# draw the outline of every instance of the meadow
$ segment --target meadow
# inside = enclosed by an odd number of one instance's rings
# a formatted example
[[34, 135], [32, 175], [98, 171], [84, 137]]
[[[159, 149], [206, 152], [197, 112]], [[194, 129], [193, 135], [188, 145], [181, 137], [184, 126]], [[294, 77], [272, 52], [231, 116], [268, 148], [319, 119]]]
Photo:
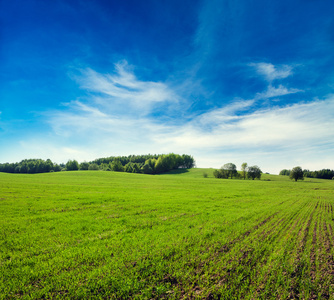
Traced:
[[[333, 210], [334, 202], [334, 181], [315, 179], [293, 182], [286, 176], [263, 174], [262, 180], [213, 179], [212, 169], [190, 169], [162, 175], [151, 175], [93, 171], [81, 171], [35, 174], [14, 174], [0, 173], [0, 299], [53, 299], [58, 298], [87, 299], [91, 298], [112, 299], [334, 299], [334, 222]], [[203, 178], [203, 172], [208, 172], [208, 178]]]

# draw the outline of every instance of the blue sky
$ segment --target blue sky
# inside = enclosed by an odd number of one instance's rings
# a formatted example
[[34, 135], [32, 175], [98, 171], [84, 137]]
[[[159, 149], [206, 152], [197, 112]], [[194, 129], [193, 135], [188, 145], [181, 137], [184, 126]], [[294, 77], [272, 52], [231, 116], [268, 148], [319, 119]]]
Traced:
[[312, 170], [334, 167], [334, 4], [332, 0], [249, 1], [243, 0], [223, 1], [173, 1], [117, 1], [57, 0], [53, 1], [11, 0], [0, 3], [0, 162], [15, 162], [27, 158], [49, 158], [58, 163], [73, 159], [80, 161], [115, 155], [159, 153], [186, 153], [194, 156], [198, 167], [218, 167], [231, 161], [239, 167], [245, 161], [250, 165], [259, 165], [264, 172], [278, 173], [282, 169], [299, 165]]

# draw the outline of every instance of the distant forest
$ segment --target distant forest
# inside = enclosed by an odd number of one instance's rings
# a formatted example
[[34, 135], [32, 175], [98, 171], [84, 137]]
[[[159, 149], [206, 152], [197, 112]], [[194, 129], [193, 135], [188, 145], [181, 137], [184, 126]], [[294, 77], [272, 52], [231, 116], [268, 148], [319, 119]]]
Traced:
[[[327, 179], [334, 179], [334, 170], [326, 169], [324, 169], [316, 171], [312, 171], [305, 169], [304, 168], [303, 173], [304, 177], [312, 178]], [[284, 169], [280, 171], [279, 175], [283, 175], [290, 176], [291, 170], [285, 169]]]
[[79, 163], [75, 160], [70, 160], [65, 164], [58, 164], [54, 163], [49, 159], [45, 160], [39, 159], [26, 159], [16, 163], [4, 163], [0, 164], [0, 172], [13, 173], [31, 173], [29, 174], [39, 173], [80, 170], [98, 170], [124, 172], [133, 173], [156, 174], [164, 173], [175, 169], [184, 168], [193, 168], [195, 165], [195, 161], [193, 157], [185, 154], [181, 155], [170, 153], [171, 154], [147, 155], [111, 156], [104, 158], [99, 158], [93, 161]]

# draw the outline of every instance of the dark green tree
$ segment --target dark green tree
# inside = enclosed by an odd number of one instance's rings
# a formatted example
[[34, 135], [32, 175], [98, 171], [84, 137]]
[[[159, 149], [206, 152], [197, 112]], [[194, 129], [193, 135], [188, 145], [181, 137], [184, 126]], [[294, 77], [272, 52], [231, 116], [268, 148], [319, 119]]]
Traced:
[[61, 171], [61, 166], [57, 164], [54, 164], [53, 170], [54, 172], [58, 172]]
[[81, 164], [80, 162], [79, 169], [82, 170], [88, 170], [90, 164], [87, 162], [82, 162]]
[[253, 180], [256, 178], [259, 179], [261, 179], [262, 172], [260, 168], [259, 167], [255, 165], [256, 166], [252, 166], [248, 167], [248, 170], [247, 177]]
[[291, 180], [295, 180], [296, 181], [300, 180], [304, 180], [304, 175], [303, 171], [301, 167], [297, 166], [298, 167], [294, 167], [291, 171], [289, 176]]
[[280, 171], [279, 175], [283, 175], [288, 176], [290, 175], [291, 170], [284, 169]]
[[233, 177], [237, 177], [238, 172], [237, 171], [236, 165], [232, 163], [228, 163], [223, 165], [221, 169], [226, 171], [228, 174], [228, 178], [229, 176], [232, 180]]
[[115, 159], [111, 164], [111, 170], [117, 172], [123, 172], [124, 170], [124, 168], [122, 164], [119, 159]]
[[134, 163], [131, 162], [127, 163], [124, 167], [124, 171], [130, 173], [134, 172], [133, 171], [133, 164]]
[[141, 169], [144, 174], [152, 174], [154, 173], [154, 169], [152, 169], [152, 168], [148, 161], [146, 161], [144, 165], [143, 165]]
[[140, 167], [138, 163], [133, 163], [132, 167], [133, 169], [133, 171], [131, 172], [136, 173], [140, 173]]
[[213, 174], [215, 178], [226, 179], [228, 178], [229, 174], [227, 170], [220, 168], [222, 169], [216, 170], [214, 170]]
[[65, 166], [67, 171], [70, 171], [79, 170], [79, 163], [75, 160], [69, 160], [66, 164]]

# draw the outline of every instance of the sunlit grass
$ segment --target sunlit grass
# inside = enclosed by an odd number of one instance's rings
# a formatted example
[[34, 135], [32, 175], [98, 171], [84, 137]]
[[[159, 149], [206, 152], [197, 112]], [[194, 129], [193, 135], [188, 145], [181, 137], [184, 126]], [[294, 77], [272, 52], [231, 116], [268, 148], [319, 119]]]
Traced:
[[[80, 171], [30, 175], [24, 174], [0, 174], [1, 277], [0, 294], [3, 299], [18, 298], [86, 298], [95, 297], [120, 299], [181, 298], [207, 298], [244, 299], [309, 298], [317, 296], [321, 298], [333, 298], [333, 210], [334, 190], [333, 181], [307, 179], [302, 182], [292, 182], [285, 176], [262, 174], [262, 181], [213, 179], [212, 169], [192, 169], [164, 175], [148, 175], [93, 171]], [[208, 178], [203, 178], [203, 172], [208, 172]]]

